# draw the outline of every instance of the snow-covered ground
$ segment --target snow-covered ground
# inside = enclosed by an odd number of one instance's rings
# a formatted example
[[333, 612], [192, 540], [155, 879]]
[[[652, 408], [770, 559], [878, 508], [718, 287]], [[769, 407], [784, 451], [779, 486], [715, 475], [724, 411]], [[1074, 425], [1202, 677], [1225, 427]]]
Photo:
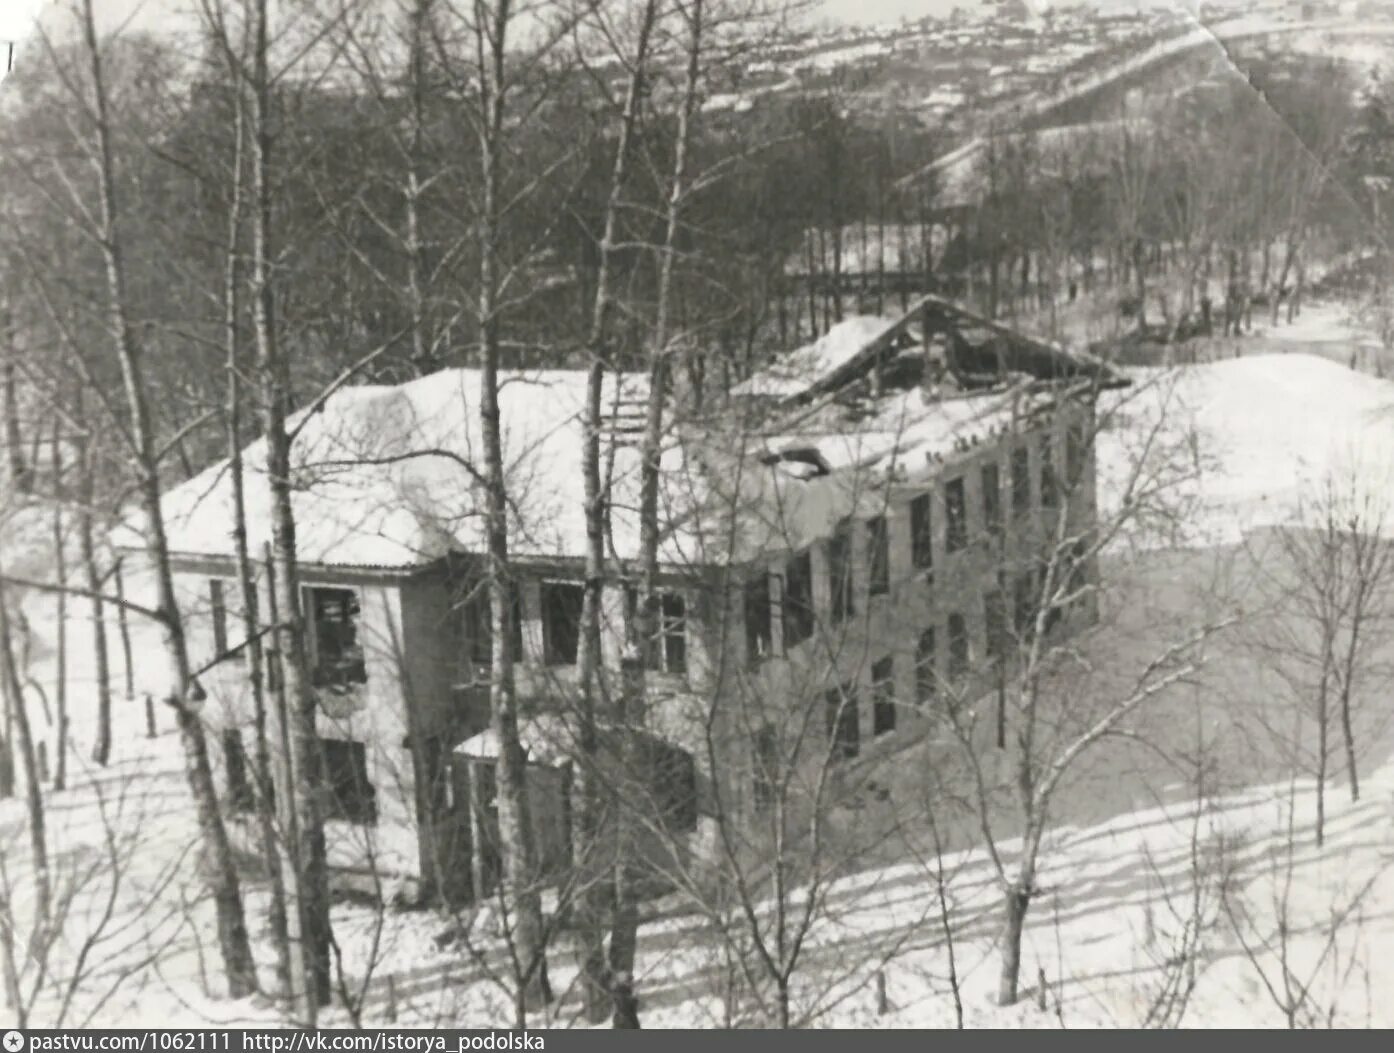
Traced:
[[1189, 513], [1177, 532], [1152, 540], [1193, 544], [1233, 543], [1253, 528], [1292, 521], [1331, 482], [1341, 491], [1374, 498], [1394, 527], [1394, 397], [1394, 384], [1353, 370], [1326, 357], [1305, 353], [1268, 353], [1179, 368], [1133, 370], [1134, 387], [1111, 398], [1098, 448], [1101, 505], [1107, 517], [1122, 499], [1143, 442], [1179, 461], [1174, 498], [1185, 503]]
[[[1049, 846], [1025, 940], [1022, 1003], [1007, 1010], [994, 1005], [1000, 896], [988, 858], [974, 847], [950, 851], [942, 862], [965, 1023], [971, 1027], [1139, 1026], [1168, 978], [1166, 965], [1198, 916], [1195, 990], [1183, 1022], [1191, 1026], [1283, 1026], [1284, 1019], [1264, 986], [1281, 974], [1276, 935], [1280, 918], [1291, 932], [1287, 966], [1312, 990], [1302, 1018], [1348, 1026], [1390, 1026], [1394, 888], [1394, 764], [1387, 763], [1365, 780], [1361, 802], [1350, 803], [1342, 786], [1330, 789], [1325, 846], [1313, 844], [1311, 781], [1258, 786], [1195, 805], [1190, 801], [1140, 808], [1096, 824], [1061, 825]], [[207, 997], [219, 985], [211, 910], [201, 899], [191, 852], [194, 836], [173, 735], [148, 742], [123, 736], [118, 764], [77, 789], [49, 796], [59, 888], [80, 887], [69, 929], [101, 936], [65, 1022], [70, 1026], [218, 1026], [275, 1022], [275, 1009], [257, 998], [234, 1002]], [[899, 862], [849, 876], [832, 886], [794, 985], [795, 1015], [822, 1027], [954, 1027], [947, 944], [937, 913], [933, 862]], [[490, 940], [482, 933], [470, 949], [435, 946], [447, 921], [427, 912], [396, 914], [346, 906], [335, 909], [336, 933], [355, 992], [367, 961], [374, 965], [363, 1021], [408, 1026], [469, 1026], [510, 1021], [508, 1001], [472, 958], [475, 949], [492, 958]], [[721, 993], [723, 942], [705, 931], [702, 916], [681, 910], [643, 926], [638, 973], [648, 1027], [716, 1026], [729, 1019]], [[578, 1010], [571, 953], [564, 943], [552, 957], [551, 983], [566, 995], [534, 1021], [535, 1026], [576, 1026]], [[265, 973], [269, 975], [263, 896], [253, 888], [248, 906]], [[9, 801], [0, 810], [6, 844], [19, 841], [20, 808]], [[1232, 873], [1232, 912], [1219, 908], [1219, 875]], [[875, 973], [884, 971], [890, 1013], [876, 1012]], [[11, 856], [3, 871], [24, 896], [23, 866]], [[115, 883], [117, 908], [104, 927], [99, 913]], [[52, 1004], [35, 1013], [34, 1025], [54, 1022]], [[1035, 989], [1044, 973], [1047, 1010], [1039, 1010]], [[326, 1023], [348, 1022], [336, 1009]], [[1016, 842], [1001, 845], [1009, 859]]]
[[[1272, 774], [1231, 765], [1228, 779], [1198, 808], [1183, 779], [1104, 778], [1063, 797], [1026, 930], [1022, 1003], [1007, 1010], [994, 1006], [1000, 893], [988, 855], [967, 836], [952, 840], [942, 863], [964, 1019], [969, 1026], [1137, 1026], [1178, 971], [1167, 966], [1184, 944], [1192, 946], [1197, 978], [1182, 1023], [1203, 1026], [1277, 1026], [1286, 1023], [1269, 989], [1284, 990], [1281, 962], [1311, 992], [1299, 1022], [1393, 1026], [1394, 866], [1394, 765], [1387, 742], [1372, 742], [1360, 801], [1350, 801], [1341, 777], [1328, 790], [1325, 845], [1314, 845], [1312, 782], [1272, 782]], [[52, 975], [64, 976], [90, 937], [83, 976], [63, 1020], [68, 1024], [191, 1026], [274, 1020], [276, 1011], [262, 1000], [222, 1001], [211, 909], [202, 899], [193, 853], [195, 830], [171, 718], [161, 711], [157, 738], [145, 738], [143, 706], [117, 696], [115, 762], [102, 771], [88, 764], [86, 648], [73, 643], [72, 695], [75, 742], [68, 790], [47, 795], [56, 887], [73, 893]], [[1233, 542], [1241, 527], [1289, 520], [1318, 480], [1347, 471], [1388, 492], [1394, 386], [1319, 356], [1293, 353], [1245, 357], [1168, 372], [1139, 372], [1114, 425], [1100, 437], [1101, 501], [1119, 501], [1118, 480], [1141, 436], [1160, 417], [1182, 443], [1197, 436], [1184, 539], [1198, 545]], [[902, 853], [887, 853], [833, 885], [793, 982], [795, 1016], [823, 1026], [953, 1026], [955, 1015], [932, 861], [910, 836]], [[397, 913], [344, 904], [334, 914], [346, 973], [355, 989], [372, 966], [364, 1022], [410, 1025], [508, 1023], [509, 1009], [498, 986], [481, 977], [496, 953], [484, 924], [473, 946], [483, 951], [483, 965], [458, 944], [438, 949], [434, 939], [448, 923], [430, 912]], [[676, 899], [641, 931], [639, 982], [645, 1026], [710, 1026], [741, 1018], [723, 999], [723, 949], [701, 914]], [[29, 892], [22, 802], [0, 801], [1, 876], [23, 916]], [[534, 1023], [575, 1024], [577, 1011], [571, 951], [563, 943], [552, 956], [552, 983], [565, 996]], [[264, 898], [253, 876], [249, 881], [249, 919], [269, 977]], [[1216, 689], [1200, 698], [1214, 724], [1234, 718], [1235, 698]], [[151, 635], [137, 624], [137, 673], [155, 665]], [[29, 601], [36, 639], [52, 640], [43, 605]], [[930, 769], [930, 757], [912, 748], [898, 767], [909, 773]], [[57, 1022], [58, 1002], [50, 998], [34, 1013], [33, 1026]], [[876, 972], [884, 973], [888, 1013], [877, 1012]], [[1230, 910], [1219, 908], [1219, 876], [1230, 882]], [[69, 626], [75, 640], [85, 631], [80, 607]], [[39, 652], [33, 673], [45, 682], [47, 655]], [[1045, 978], [1044, 1012], [1035, 987]]]

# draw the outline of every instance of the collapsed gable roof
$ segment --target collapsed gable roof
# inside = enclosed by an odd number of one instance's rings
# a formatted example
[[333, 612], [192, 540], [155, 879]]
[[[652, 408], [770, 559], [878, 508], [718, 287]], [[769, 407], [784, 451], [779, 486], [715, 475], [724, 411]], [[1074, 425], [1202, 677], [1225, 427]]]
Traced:
[[1126, 384], [1126, 380], [1098, 358], [1039, 339], [993, 321], [965, 307], [937, 296], [926, 294], [897, 319], [858, 315], [833, 326], [823, 337], [780, 358], [768, 368], [733, 389], [733, 395], [773, 398], [781, 408], [793, 408], [844, 388], [884, 367], [903, 348], [916, 344], [927, 347], [934, 337], [943, 336], [947, 342], [947, 366], [962, 389], [983, 389], [1002, 384], [1014, 374], [1043, 382], [1085, 381], [1099, 390]]

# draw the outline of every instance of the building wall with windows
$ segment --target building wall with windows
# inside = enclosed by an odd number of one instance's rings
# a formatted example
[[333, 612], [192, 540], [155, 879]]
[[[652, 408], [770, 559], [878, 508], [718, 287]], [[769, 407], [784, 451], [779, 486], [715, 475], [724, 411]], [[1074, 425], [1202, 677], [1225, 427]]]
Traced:
[[[748, 566], [667, 574], [660, 583], [660, 633], [649, 652], [647, 727], [692, 759], [680, 775], [661, 778], [692, 798], [677, 834], [652, 848], [701, 853], [713, 836], [718, 805], [758, 814], [772, 791], [761, 776], [761, 756], [797, 758], [811, 794], [819, 771], [865, 772], [912, 739], [934, 733], [945, 697], [976, 699], [992, 686], [993, 661], [1010, 661], [1020, 582], [1030, 582], [1063, 507], [1067, 539], [1095, 522], [1092, 416], [1087, 402], [1071, 403], [954, 453], [891, 486], [883, 506], [867, 509], [797, 551], [770, 551]], [[480, 563], [466, 556], [407, 573], [302, 567], [308, 635], [333, 807], [329, 840], [332, 864], [350, 873], [372, 870], [413, 883], [438, 868], [440, 846], [429, 830], [453, 798], [445, 759], [458, 744], [487, 728], [491, 627]], [[253, 754], [251, 698], [240, 659], [227, 655], [243, 638], [234, 568], [221, 562], [189, 560], [178, 565], [177, 581], [195, 667], [204, 666], [213, 751], [232, 814], [238, 814], [238, 771]], [[524, 719], [567, 710], [577, 695], [582, 567], [577, 562], [514, 566], [519, 597], [509, 636]], [[603, 591], [603, 654], [613, 674], [626, 647], [635, 601], [632, 587], [617, 584]], [[533, 808], [540, 838], [553, 844], [568, 823], [566, 788], [553, 769], [539, 775]], [[1092, 620], [1092, 596], [1066, 615], [1072, 624]], [[246, 758], [229, 760], [234, 729]], [[1096, 570], [1090, 560], [1077, 573], [1092, 581]]]
[[[740, 608], [746, 665], [726, 688], [731, 711], [733, 759], [739, 758], [745, 798], [756, 809], [769, 792], [761, 767], [800, 767], [810, 793], [825, 766], [865, 772], [914, 738], [935, 733], [946, 697], [969, 703], [994, 688], [999, 662], [1012, 663], [1021, 633], [1040, 607], [1042, 556], [1084, 541], [1096, 519], [1092, 411], [1087, 402], [1067, 402], [1021, 427], [945, 457], [928, 473], [892, 487], [883, 504], [797, 552], [774, 552], [749, 568]], [[1069, 631], [1096, 620], [1094, 590], [1084, 588], [1077, 602], [1044, 615], [1052, 630]], [[1078, 562], [1062, 559], [1054, 575], [1063, 580], [1072, 572], [1077, 586], [1097, 580], [1093, 557]], [[1061, 599], [1082, 589], [1051, 590]]]
[[[491, 632], [487, 592], [467, 562], [394, 576], [375, 571], [302, 567], [302, 599], [326, 770], [330, 863], [344, 874], [377, 872], [411, 883], [440, 870], [439, 848], [423, 830], [435, 823], [435, 811], [452, 806], [445, 760], [456, 745], [488, 727]], [[216, 771], [235, 833], [255, 838], [251, 801], [255, 748], [253, 696], [246, 679], [240, 594], [234, 568], [217, 560], [184, 560], [174, 575], [193, 665], [209, 697], [205, 713]], [[576, 698], [579, 654], [580, 566], [516, 566], [518, 593], [516, 627], [510, 634], [521, 714], [526, 719], [569, 710]], [[688, 706], [672, 706], [669, 700], [709, 694], [710, 638], [703, 626], [711, 617], [700, 579], [683, 576], [662, 581], [659, 630], [646, 680], [653, 721], [693, 753], [698, 745]], [[569, 802], [555, 769], [536, 772], [533, 808], [539, 843], [555, 844], [563, 835]], [[603, 654], [612, 674], [618, 669], [636, 599], [631, 587], [609, 587], [603, 595]], [[258, 583], [263, 621], [270, 610], [264, 576]], [[685, 835], [707, 825], [693, 816]]]

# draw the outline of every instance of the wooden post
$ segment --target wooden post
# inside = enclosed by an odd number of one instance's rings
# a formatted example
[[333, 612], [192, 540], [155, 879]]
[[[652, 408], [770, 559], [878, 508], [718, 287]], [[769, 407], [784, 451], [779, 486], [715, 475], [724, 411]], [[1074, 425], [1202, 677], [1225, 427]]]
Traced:
[[152, 695], [147, 692], [144, 697], [145, 712], [147, 732], [147, 738], [154, 738], [157, 734], [154, 703]]

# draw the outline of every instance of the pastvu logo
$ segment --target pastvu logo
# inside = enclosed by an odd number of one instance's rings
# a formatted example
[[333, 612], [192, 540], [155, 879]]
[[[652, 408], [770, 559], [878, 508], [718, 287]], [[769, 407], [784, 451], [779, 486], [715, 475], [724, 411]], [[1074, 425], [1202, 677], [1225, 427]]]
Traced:
[[25, 1047], [25, 1038], [23, 1034], [16, 1030], [9, 1030], [4, 1034], [3, 1041], [3, 1048], [6, 1053], [18, 1053]]

